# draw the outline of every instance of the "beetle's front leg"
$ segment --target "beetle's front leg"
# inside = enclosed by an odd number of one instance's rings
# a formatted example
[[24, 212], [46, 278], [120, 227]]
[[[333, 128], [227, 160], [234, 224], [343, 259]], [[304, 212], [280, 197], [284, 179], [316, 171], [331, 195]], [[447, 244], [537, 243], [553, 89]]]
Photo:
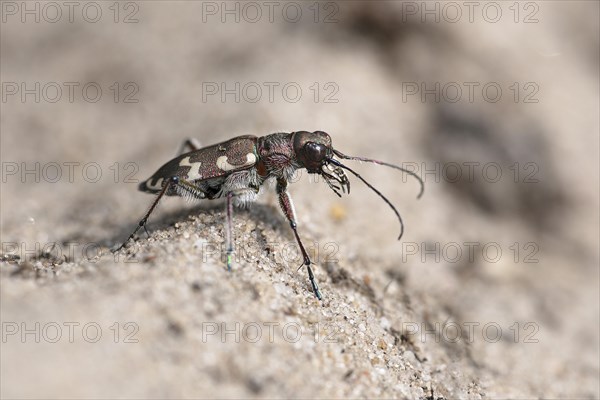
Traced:
[[314, 276], [311, 266], [312, 263], [304, 246], [297, 232], [297, 226], [295, 213], [293, 203], [291, 197], [287, 191], [287, 181], [283, 178], [278, 178], [276, 188], [279, 198], [280, 207], [288, 220], [295, 236], [304, 260], [303, 265], [306, 265], [309, 278], [311, 284], [315, 295], [319, 300], [322, 300], [322, 296]]

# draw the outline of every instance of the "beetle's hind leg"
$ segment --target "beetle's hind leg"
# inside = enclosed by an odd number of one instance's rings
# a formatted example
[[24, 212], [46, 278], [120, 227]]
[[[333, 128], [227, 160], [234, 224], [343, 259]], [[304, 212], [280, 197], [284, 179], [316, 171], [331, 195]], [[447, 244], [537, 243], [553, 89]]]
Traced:
[[178, 177], [172, 177], [163, 187], [151, 205], [149, 209], [144, 216], [139, 222], [135, 229], [127, 239], [113, 252], [117, 252], [124, 248], [127, 243], [132, 239], [142, 226], [148, 235], [146, 227], [147, 220], [154, 210], [162, 197], [163, 197], [168, 190], [170, 186], [174, 184], [178, 181]]
[[146, 229], [147, 220], [155, 209], [162, 197], [168, 192], [170, 187], [175, 186], [178, 190], [179, 194], [195, 198], [202, 199], [208, 197], [208, 194], [199, 187], [188, 181], [182, 179], [177, 176], [173, 176], [166, 182], [146, 213], [143, 218], [139, 221], [138, 225], [124, 243], [113, 252], [117, 252], [124, 248], [127, 243], [132, 239], [139, 230], [139, 229], [143, 227], [147, 234], [148, 233]]

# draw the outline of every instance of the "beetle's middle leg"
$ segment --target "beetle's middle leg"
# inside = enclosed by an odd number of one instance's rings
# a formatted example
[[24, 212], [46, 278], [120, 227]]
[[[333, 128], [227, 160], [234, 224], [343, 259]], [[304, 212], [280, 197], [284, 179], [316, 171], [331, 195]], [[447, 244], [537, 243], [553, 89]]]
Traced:
[[233, 252], [233, 233], [232, 224], [233, 206], [233, 202], [234, 192], [227, 192], [227, 221], [226, 234], [227, 258], [226, 262], [228, 271], [231, 271], [232, 258]]
[[232, 225], [233, 217], [233, 202], [234, 198], [238, 196], [243, 197], [249, 193], [256, 195], [258, 192], [258, 188], [242, 188], [238, 189], [234, 189], [228, 192], [226, 196], [227, 200], [227, 208], [226, 212], [227, 216], [226, 235], [226, 249], [227, 259], [226, 259], [228, 271], [231, 271], [232, 260], [234, 251], [233, 244], [233, 229]]
[[314, 276], [311, 266], [312, 262], [298, 234], [297, 229], [296, 217], [292, 200], [287, 190], [287, 181], [283, 178], [278, 178], [276, 188], [279, 198], [280, 207], [288, 220], [295, 236], [304, 260], [303, 265], [306, 265], [309, 278], [315, 296], [320, 300], [322, 300], [322, 296]]

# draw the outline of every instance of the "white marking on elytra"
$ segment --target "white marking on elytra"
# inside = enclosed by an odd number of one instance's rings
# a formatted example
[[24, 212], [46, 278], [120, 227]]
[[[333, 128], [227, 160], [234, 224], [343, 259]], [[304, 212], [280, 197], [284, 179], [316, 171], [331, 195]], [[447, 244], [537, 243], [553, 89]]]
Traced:
[[153, 178], [151, 178], [147, 180], [146, 183], [147, 188], [151, 189], [152, 190], [158, 190], [162, 189], [163, 178], [159, 178], [155, 183], [151, 183], [153, 182]]
[[202, 179], [202, 177], [200, 173], [201, 162], [191, 162], [190, 164], [190, 158], [189, 156], [184, 158], [180, 161], [179, 166], [186, 166], [191, 167], [187, 175], [187, 180], [195, 180]]
[[246, 158], [246, 162], [241, 165], [233, 165], [228, 162], [228, 157], [224, 155], [219, 157], [216, 162], [218, 168], [224, 171], [228, 171], [236, 169], [247, 166], [253, 165], [257, 159], [254, 153], [247, 153]]

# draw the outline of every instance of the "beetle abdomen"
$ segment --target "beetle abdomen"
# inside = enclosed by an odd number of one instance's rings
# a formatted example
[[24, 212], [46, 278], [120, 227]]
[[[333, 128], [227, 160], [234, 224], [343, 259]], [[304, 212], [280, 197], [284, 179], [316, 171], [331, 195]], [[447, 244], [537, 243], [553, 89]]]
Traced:
[[[223, 178], [235, 172], [244, 170], [254, 167], [258, 160], [256, 147], [257, 137], [248, 135], [234, 138], [224, 142], [199, 149], [176, 157], [165, 164], [147, 180], [139, 185], [139, 190], [151, 193], [158, 193], [167, 182], [174, 176], [189, 182], [198, 183], [218, 178]], [[175, 191], [169, 190], [167, 195], [177, 195]]]

